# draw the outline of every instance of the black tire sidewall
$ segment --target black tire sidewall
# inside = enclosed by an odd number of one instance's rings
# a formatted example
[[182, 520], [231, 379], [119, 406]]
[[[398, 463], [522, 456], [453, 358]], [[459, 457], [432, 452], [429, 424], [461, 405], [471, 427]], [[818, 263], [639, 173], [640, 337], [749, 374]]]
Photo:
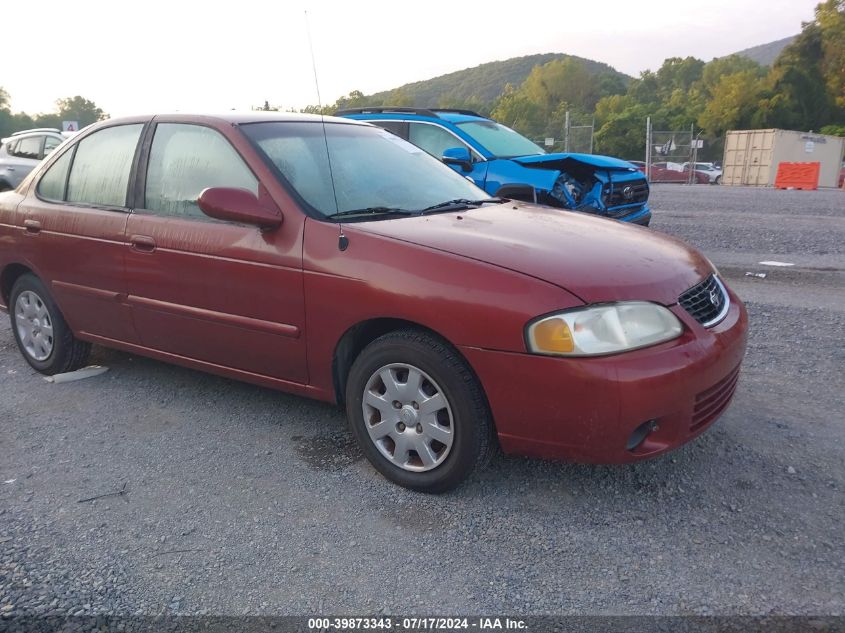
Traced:
[[[443, 492], [453, 488], [466, 478], [476, 465], [480, 450], [480, 433], [486, 430], [476, 422], [485, 413], [477, 409], [471, 389], [465, 382], [455, 364], [461, 362], [455, 353], [447, 355], [432, 347], [419, 343], [419, 339], [377, 340], [363, 351], [352, 366], [347, 383], [346, 400], [347, 417], [352, 431], [371, 464], [388, 479], [405, 487], [423, 492]], [[454, 439], [450, 452], [442, 464], [430, 471], [412, 472], [401, 469], [384, 457], [372, 441], [365, 427], [362, 408], [362, 402], [366, 383], [377, 369], [392, 363], [402, 363], [414, 366], [427, 374], [438, 384], [449, 404], [453, 415]]]
[[[65, 364], [66, 358], [71, 352], [70, 346], [67, 342], [69, 331], [68, 327], [61, 313], [44, 284], [35, 276], [31, 274], [24, 274], [15, 283], [10, 294], [9, 311], [13, 335], [22, 355], [29, 365], [41, 373], [48, 375], [56, 374]], [[18, 296], [26, 291], [34, 292], [46, 305], [53, 327], [53, 349], [50, 356], [44, 361], [39, 361], [31, 357], [26, 351], [23, 346], [18, 333], [15, 314], [15, 308]]]

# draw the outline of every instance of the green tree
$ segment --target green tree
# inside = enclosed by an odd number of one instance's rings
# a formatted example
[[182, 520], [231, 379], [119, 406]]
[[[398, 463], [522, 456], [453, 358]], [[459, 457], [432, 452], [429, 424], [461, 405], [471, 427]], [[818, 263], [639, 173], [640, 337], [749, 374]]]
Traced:
[[4, 138], [13, 132], [12, 117], [9, 106], [10, 102], [10, 97], [8, 93], [4, 88], [0, 87], [0, 138]]
[[507, 85], [504, 94], [497, 100], [492, 109], [491, 115], [493, 119], [515, 129], [525, 135], [531, 137], [537, 137], [544, 129], [546, 123], [544, 108], [526, 95], [523, 91], [514, 89], [512, 85]]
[[823, 127], [818, 131], [822, 134], [845, 137], [845, 125], [829, 125]]
[[835, 100], [828, 90], [821, 67], [823, 52], [823, 35], [821, 27], [814, 22], [805, 25], [801, 33], [791, 45], [784, 50], [776, 61], [769, 75], [769, 94], [760, 106], [760, 112], [756, 119], [759, 124], [790, 129], [818, 129], [827, 124], [833, 123], [837, 116]]
[[703, 61], [693, 57], [680, 58], [674, 57], [666, 59], [656, 73], [656, 78], [658, 94], [664, 99], [668, 99], [676, 90], [689, 91], [695, 83], [701, 79], [705, 65]]
[[397, 107], [411, 107], [414, 105], [412, 97], [405, 91], [400, 88], [397, 88], [389, 93], [388, 97], [382, 105], [387, 105]]
[[78, 121], [80, 128], [110, 117], [92, 101], [77, 95], [77, 96], [56, 100], [57, 111], [56, 116], [58, 121]]
[[706, 130], [710, 137], [722, 137], [726, 131], [733, 129], [745, 129], [751, 127], [754, 121], [765, 86], [764, 80], [760, 79], [756, 71], [749, 70], [721, 76], [713, 88], [711, 97], [698, 119], [699, 125]]
[[463, 98], [449, 94], [441, 96], [438, 100], [437, 107], [442, 108], [461, 109], [475, 112], [483, 116], [489, 116], [494, 105], [493, 103], [486, 102], [477, 97]]
[[299, 110], [299, 112], [308, 114], [312, 114], [333, 115], [337, 109], [336, 105], [325, 106], [313, 105], [309, 105]]
[[601, 97], [599, 84], [581, 61], [571, 58], [560, 60], [554, 60], [541, 66], [535, 66], [520, 89], [526, 97], [543, 108], [547, 112], [551, 112], [558, 108], [563, 102], [582, 112], [591, 112]]
[[845, 110], [845, 0], [827, 0], [816, 7], [815, 14], [816, 22], [821, 30], [821, 45], [822, 53], [820, 69], [824, 77], [829, 94], [833, 97], [836, 107]]
[[659, 85], [657, 75], [653, 72], [648, 70], [641, 73], [639, 78], [632, 81], [628, 88], [627, 94], [637, 103], [656, 106], [660, 105], [661, 99]]
[[737, 55], [732, 55], [714, 59], [704, 66], [701, 78], [697, 85], [698, 89], [703, 92], [709, 97], [719, 81], [721, 77], [747, 71], [753, 71], [760, 78], [764, 77], [767, 73], [767, 69], [751, 59]]
[[646, 104], [639, 104], [630, 96], [617, 96], [604, 97], [597, 105], [596, 116], [595, 151], [601, 153], [633, 160], [644, 160], [645, 151], [646, 118], [652, 113], [650, 107]]
[[370, 98], [365, 95], [359, 90], [353, 90], [348, 95], [338, 99], [334, 107], [335, 110], [347, 108], [364, 107], [375, 105]]

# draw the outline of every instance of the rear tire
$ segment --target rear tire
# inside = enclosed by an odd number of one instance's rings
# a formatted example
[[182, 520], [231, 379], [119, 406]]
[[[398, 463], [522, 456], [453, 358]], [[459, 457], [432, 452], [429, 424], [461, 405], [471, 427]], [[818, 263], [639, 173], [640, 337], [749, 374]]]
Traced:
[[477, 379], [466, 363], [451, 346], [438, 337], [417, 330], [400, 330], [383, 335], [368, 345], [354, 361], [346, 384], [346, 410], [351, 429], [364, 453], [373, 466], [388, 479], [404, 487], [421, 492], [439, 493], [454, 489], [475, 470], [485, 467], [495, 451], [496, 444], [492, 419], [486, 400]]
[[46, 375], [51, 375], [74, 371], [84, 366], [87, 362], [91, 347], [90, 343], [82, 342], [75, 338], [64, 318], [45, 286], [34, 274], [27, 273], [17, 279], [10, 294], [9, 310], [12, 329], [16, 342], [24, 358], [34, 369]]

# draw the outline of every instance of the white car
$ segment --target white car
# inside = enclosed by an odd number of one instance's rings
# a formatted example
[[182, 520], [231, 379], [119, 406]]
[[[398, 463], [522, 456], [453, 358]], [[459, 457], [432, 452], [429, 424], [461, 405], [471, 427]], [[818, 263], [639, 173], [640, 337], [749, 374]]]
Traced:
[[[721, 184], [722, 170], [714, 166], [714, 164], [709, 162], [696, 162], [694, 167], [695, 171], [704, 174], [709, 178], [710, 184]], [[686, 170], [691, 163], [683, 163], [682, 170]]]
[[52, 128], [39, 128], [15, 133], [11, 136], [0, 141], [0, 192], [16, 188], [36, 165], [57, 147], [75, 133], [65, 132]]

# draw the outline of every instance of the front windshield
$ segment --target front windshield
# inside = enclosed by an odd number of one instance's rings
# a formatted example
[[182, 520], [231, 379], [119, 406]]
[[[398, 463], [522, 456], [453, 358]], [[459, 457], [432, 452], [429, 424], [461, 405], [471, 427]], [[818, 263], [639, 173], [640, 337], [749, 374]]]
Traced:
[[531, 155], [541, 155], [546, 153], [543, 149], [522, 135], [507, 127], [493, 121], [468, 121], [456, 124], [497, 158], [510, 158]]
[[[325, 127], [319, 121], [309, 122], [266, 122], [245, 124], [241, 128], [256, 144], [307, 204], [323, 216], [368, 209], [397, 209], [411, 211], [421, 210], [454, 199], [478, 199], [487, 197], [485, 192], [419, 148], [380, 128], [367, 125], [326, 122]], [[327, 145], [332, 161], [327, 161]]]

